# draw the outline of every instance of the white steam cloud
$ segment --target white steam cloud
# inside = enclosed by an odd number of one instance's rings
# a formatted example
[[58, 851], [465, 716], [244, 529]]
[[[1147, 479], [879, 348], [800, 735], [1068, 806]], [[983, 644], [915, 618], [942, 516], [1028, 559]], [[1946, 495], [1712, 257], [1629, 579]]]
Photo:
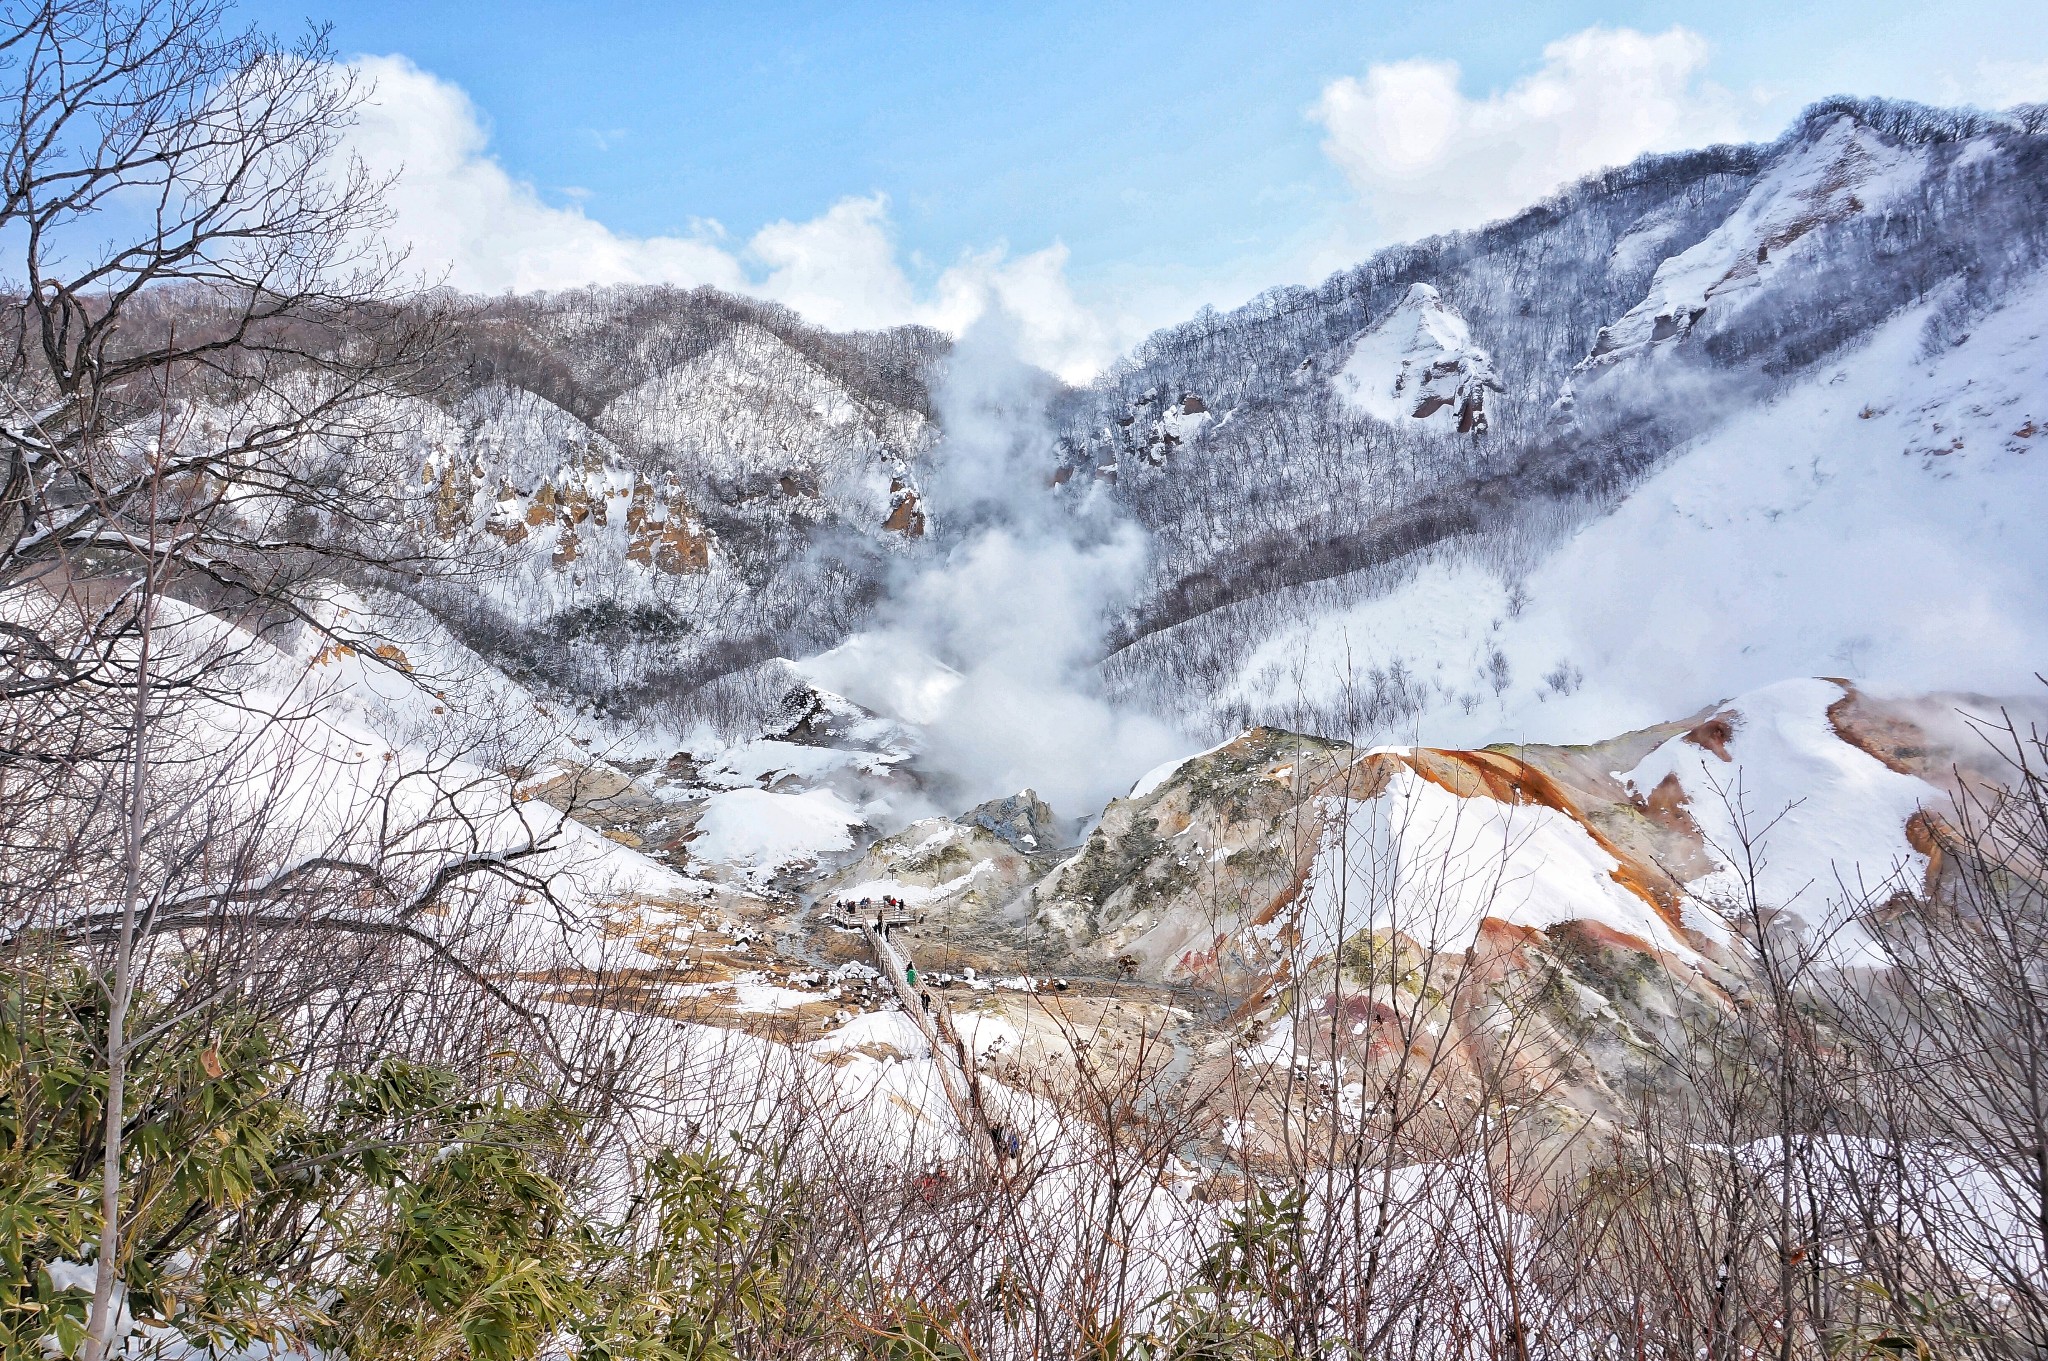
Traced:
[[945, 436], [926, 486], [946, 540], [937, 557], [910, 569], [895, 583], [876, 631], [808, 665], [820, 682], [860, 702], [886, 705], [925, 727], [925, 766], [951, 780], [965, 805], [1033, 788], [1063, 815], [1093, 813], [1148, 769], [1190, 749], [1188, 739], [1151, 714], [1116, 706], [1105, 697], [1096, 672], [1106, 615], [1137, 592], [1148, 554], [1145, 535], [1105, 497], [1073, 487], [1056, 499], [1047, 489], [1057, 455], [1045, 418], [1047, 376], [1017, 359], [1018, 321], [998, 310], [962, 335], [936, 397]]

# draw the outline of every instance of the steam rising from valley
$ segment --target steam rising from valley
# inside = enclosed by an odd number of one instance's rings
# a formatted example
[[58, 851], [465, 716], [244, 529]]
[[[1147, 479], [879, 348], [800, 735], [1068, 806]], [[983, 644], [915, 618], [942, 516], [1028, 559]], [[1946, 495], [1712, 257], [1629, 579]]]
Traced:
[[1149, 550], [1143, 530], [1091, 484], [1049, 490], [1057, 452], [1045, 414], [1053, 380], [1017, 357], [1018, 325], [1005, 314], [978, 323], [956, 345], [934, 397], [944, 432], [926, 486], [935, 514], [935, 549], [900, 565], [869, 631], [802, 665], [820, 685], [925, 729], [925, 767], [941, 781], [940, 799], [964, 805], [1032, 788], [1066, 816], [1093, 812], [1151, 766], [1189, 749], [1190, 740], [1154, 714], [1114, 703], [1103, 692], [1096, 670], [1108, 611], [1135, 597]]

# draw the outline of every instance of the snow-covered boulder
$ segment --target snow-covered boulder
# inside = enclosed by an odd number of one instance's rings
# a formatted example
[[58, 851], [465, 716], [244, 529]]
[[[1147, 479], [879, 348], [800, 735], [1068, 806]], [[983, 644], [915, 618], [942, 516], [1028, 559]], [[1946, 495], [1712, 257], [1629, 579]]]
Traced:
[[1487, 351], [1473, 344], [1466, 320], [1429, 284], [1416, 283], [1396, 307], [1358, 339], [1334, 381], [1338, 393], [1348, 407], [1393, 425], [1413, 421], [1463, 433], [1481, 433], [1487, 428], [1486, 393], [1502, 391]]

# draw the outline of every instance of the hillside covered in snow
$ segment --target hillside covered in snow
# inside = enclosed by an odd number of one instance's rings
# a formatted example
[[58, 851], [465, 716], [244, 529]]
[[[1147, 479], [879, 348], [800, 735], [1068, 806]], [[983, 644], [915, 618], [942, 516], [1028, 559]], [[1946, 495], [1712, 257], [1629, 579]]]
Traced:
[[[1144, 537], [1130, 591], [1061, 631], [1108, 634], [1075, 683], [1133, 711], [1163, 715], [1194, 746], [1263, 722], [1348, 738], [1468, 742], [1593, 738], [1796, 675], [1839, 675], [1876, 689], [2013, 692], [2033, 674], [2038, 483], [2028, 464], [2045, 420], [2039, 119], [1839, 100], [1812, 109], [1776, 143], [1651, 158], [1596, 177], [1503, 223], [1384, 251], [1355, 269], [1157, 334], [1086, 390], [1046, 387], [1045, 452], [980, 471], [950, 445], [933, 397], [949, 379], [949, 343], [931, 332], [833, 336], [770, 308], [708, 292], [620, 289], [491, 302], [463, 325], [453, 385], [416, 422], [422, 524], [456, 573], [413, 592], [483, 654], [558, 700], [683, 738], [706, 723], [729, 741], [773, 722], [793, 662], [900, 629], [905, 590], [975, 542], [987, 491], [1048, 506], [1028, 523], [1120, 521]], [[899, 656], [899, 675], [866, 674], [862, 694], [917, 689], [929, 665]], [[971, 674], [977, 660], [932, 637], [907, 640], [943, 671]]]
[[[1777, 141], [1642, 158], [1489, 225], [1387, 249], [1325, 280], [1163, 330], [1079, 389], [1022, 362], [1004, 325], [841, 333], [717, 289], [622, 286], [477, 298], [405, 284], [373, 176], [325, 174], [360, 95], [314, 33], [302, 51], [218, 36], [216, 6], [141, 6], [126, 38], [87, 0], [25, 18], [0, 80], [24, 79], [0, 216], [34, 280], [0, 302], [0, 712], [0, 1356], [406, 1358], [1191, 1358], [2037, 1357], [2048, 1353], [2048, 725], [2048, 108], [1992, 114], [1843, 98], [1813, 106]], [[175, 231], [99, 210], [169, 184], [212, 205]], [[140, 238], [75, 260], [44, 252], [46, 223]]]
[[[549, 798], [604, 791], [590, 819], [689, 872], [785, 893], [906, 835], [1029, 782], [1055, 788], [1056, 841], [1100, 817], [1102, 798], [1171, 749], [1193, 750], [1262, 724], [1344, 744], [1595, 743], [1806, 677], [1828, 676], [1900, 701], [1935, 693], [2027, 701], [2043, 641], [2042, 479], [2033, 465], [2048, 422], [2041, 120], [1838, 100], [1812, 109], [1776, 143], [1656, 157], [1596, 177], [1503, 223], [1389, 250], [1313, 289], [1286, 290], [1156, 335], [1086, 390], [1010, 375], [931, 332], [832, 335], [778, 309], [713, 293], [627, 288], [494, 300], [464, 312], [438, 393], [399, 414], [408, 531], [437, 570], [375, 583], [397, 614], [433, 622], [530, 705], [576, 725]], [[994, 844], [977, 902], [1023, 892], [1054, 848]], [[1014, 593], [1013, 620], [994, 632], [979, 612]]]
[[[1116, 462], [1115, 496], [1154, 534], [1151, 588], [1132, 604], [1107, 669], [1119, 692], [1205, 713], [1216, 737], [1254, 721], [1439, 740], [1572, 737], [1652, 719], [1792, 674], [1843, 674], [1872, 684], [2005, 691], [2028, 680], [2039, 629], [2027, 584], [2042, 576], [2026, 527], [2039, 513], [2030, 461], [2042, 419], [2040, 126], [2034, 121], [1845, 100], [1815, 107], [1777, 143], [1649, 159], [1590, 181], [1499, 225], [1392, 249], [1314, 289], [1284, 290], [1155, 336], [1062, 415], [1071, 478]], [[1161, 403], [1196, 398], [1209, 419], [1160, 458], [1131, 456]], [[1444, 426], [1464, 402], [1485, 416]]]

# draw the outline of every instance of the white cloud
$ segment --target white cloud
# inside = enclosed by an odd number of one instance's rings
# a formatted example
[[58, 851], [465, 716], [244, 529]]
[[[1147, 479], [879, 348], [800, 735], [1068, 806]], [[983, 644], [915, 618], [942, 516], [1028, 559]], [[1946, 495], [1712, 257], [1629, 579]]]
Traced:
[[819, 325], [837, 329], [875, 328], [913, 319], [920, 312], [910, 281], [898, 264], [894, 242], [889, 238], [886, 201], [880, 196], [842, 199], [819, 217], [800, 223], [781, 221], [762, 227], [749, 242], [748, 254], [769, 269], [756, 290], [794, 309]]
[[2018, 105], [2048, 101], [2048, 60], [2039, 61], [1986, 59], [1977, 63], [1974, 79], [1960, 97], [1989, 109], [2003, 109]]
[[1505, 89], [1474, 99], [1462, 91], [1457, 63], [1419, 59], [1373, 65], [1362, 78], [1344, 77], [1326, 86], [1310, 115], [1327, 130], [1323, 148], [1362, 194], [1384, 237], [1403, 238], [1474, 225], [1510, 214], [1580, 176], [1654, 152], [1746, 136], [1738, 100], [1701, 77], [1709, 53], [1704, 39], [1680, 26], [1659, 34], [1593, 27], [1546, 45], [1541, 68]]
[[531, 184], [513, 179], [487, 152], [487, 134], [478, 112], [464, 91], [423, 71], [402, 57], [370, 57], [354, 63], [376, 86], [351, 137], [352, 149], [377, 173], [400, 173], [390, 195], [397, 238], [412, 248], [416, 265], [432, 276], [444, 272], [452, 286], [480, 292], [525, 291], [591, 282], [669, 282], [739, 288], [746, 282], [737, 261], [710, 239], [673, 237], [627, 238], [588, 218], [578, 206], [558, 207], [545, 202]]
[[981, 315], [998, 306], [1011, 315], [1021, 355], [1073, 381], [1089, 377], [1113, 358], [1117, 347], [1110, 326], [1075, 299], [1065, 274], [1069, 251], [1062, 243], [1013, 258], [1002, 245], [967, 254], [940, 274], [926, 299], [917, 298], [890, 236], [885, 197], [845, 198], [821, 216], [804, 223], [777, 222], [761, 228], [750, 240], [744, 254], [768, 269], [752, 291], [789, 306], [821, 325], [839, 329], [875, 328], [912, 320], [959, 336]]
[[574, 193], [566, 207], [553, 204], [491, 157], [485, 121], [465, 92], [399, 56], [359, 58], [353, 65], [376, 85], [351, 138], [351, 148], [373, 171], [398, 174], [390, 198], [394, 238], [412, 248], [414, 264], [428, 276], [474, 292], [529, 291], [608, 283], [706, 284], [783, 303], [819, 325], [842, 330], [918, 322], [957, 334], [994, 307], [1013, 314], [1023, 357], [1072, 381], [1084, 381], [1114, 357], [1120, 337], [1075, 298], [1064, 275], [1068, 251], [1060, 244], [1013, 258], [1002, 245], [964, 254], [921, 294], [900, 263], [883, 195], [844, 198], [810, 221], [768, 223], [737, 249], [713, 223], [691, 236], [630, 236], [587, 216]]

